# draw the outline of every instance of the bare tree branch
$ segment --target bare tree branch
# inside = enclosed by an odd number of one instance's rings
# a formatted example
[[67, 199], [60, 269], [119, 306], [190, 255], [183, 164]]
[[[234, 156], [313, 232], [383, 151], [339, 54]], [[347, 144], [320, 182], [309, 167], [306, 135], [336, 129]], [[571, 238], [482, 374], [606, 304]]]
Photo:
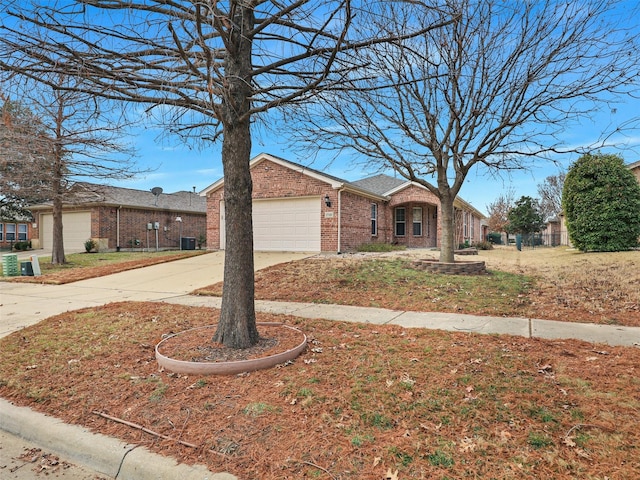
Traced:
[[[300, 111], [299, 119], [308, 125], [297, 138], [313, 138], [315, 147], [340, 152], [351, 150], [361, 155], [364, 163], [383, 169], [391, 169], [407, 179], [423, 185], [441, 199], [443, 231], [441, 261], [453, 262], [453, 202], [471, 169], [480, 164], [489, 172], [527, 169], [538, 159], [548, 159], [551, 155], [583, 150], [565, 142], [566, 130], [595, 113], [600, 106], [637, 92], [640, 60], [637, 54], [639, 32], [625, 1], [589, 0], [577, 3], [556, 0], [503, 2], [498, 0], [449, 0], [444, 10], [414, 9], [415, 17], [399, 16], [395, 22], [368, 20], [384, 34], [412, 27], [418, 29], [439, 24], [441, 28], [427, 30], [421, 36], [363, 48], [359, 53], [367, 59], [368, 76], [352, 77], [340, 92], [320, 92], [314, 105]], [[443, 24], [448, 17], [456, 20]]]
[[4, 102], [5, 119], [3, 131], [5, 140], [0, 142], [0, 186], [2, 192], [9, 191], [16, 197], [31, 202], [50, 200], [53, 206], [53, 226], [52, 263], [65, 263], [63, 235], [62, 214], [63, 203], [73, 202], [72, 188], [77, 181], [89, 179], [100, 179], [104, 180], [130, 178], [141, 172], [131, 162], [132, 149], [119, 140], [126, 126], [107, 105], [103, 105], [93, 97], [74, 90], [77, 80], [60, 74], [50, 74], [49, 81], [58, 88], [50, 88], [41, 83], [36, 85], [31, 81], [17, 83], [18, 76], [8, 88], [22, 102], [20, 108], [11, 108], [15, 103], [8, 101]]

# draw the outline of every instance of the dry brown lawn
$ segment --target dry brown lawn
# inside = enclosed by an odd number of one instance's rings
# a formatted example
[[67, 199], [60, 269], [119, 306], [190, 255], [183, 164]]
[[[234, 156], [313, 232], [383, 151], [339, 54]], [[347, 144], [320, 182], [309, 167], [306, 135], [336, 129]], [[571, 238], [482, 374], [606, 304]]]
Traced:
[[[581, 253], [565, 247], [518, 251], [512, 247], [479, 252], [478, 256], [459, 257], [460, 260], [480, 259], [486, 262], [489, 274], [481, 276], [435, 275], [417, 271], [411, 267], [411, 260], [418, 258], [437, 257], [438, 252], [413, 250], [389, 253], [363, 253], [339, 255], [320, 255], [300, 261], [281, 264], [256, 272], [256, 297], [261, 299], [353, 305], [415, 311], [434, 311], [499, 316], [508, 316], [630, 326], [640, 326], [640, 251], [612, 253]], [[199, 295], [220, 295], [224, 286], [220, 283], [198, 290]]]
[[[640, 409], [640, 348], [603, 346], [572, 340], [550, 341], [507, 336], [487, 335], [295, 318], [281, 315], [259, 314], [259, 321], [283, 321], [304, 331], [310, 340], [307, 350], [293, 362], [254, 373], [219, 377], [174, 374], [158, 368], [153, 347], [163, 335], [215, 322], [219, 312], [215, 310], [159, 303], [128, 302], [61, 314], [0, 340], [0, 395], [14, 402], [121, 439], [130, 444], [140, 444], [183, 461], [204, 463], [213, 471], [229, 471], [243, 480], [276, 480], [487, 479], [630, 480], [640, 478], [640, 430], [636, 426]], [[138, 425], [147, 431], [117, 422], [117, 418]]]
[[567, 312], [574, 312], [570, 317], [594, 321], [596, 323], [613, 323], [631, 326], [640, 326], [640, 251], [605, 253], [584, 253], [564, 247], [528, 249], [520, 252], [513, 248], [498, 248], [491, 251], [480, 251], [480, 257], [486, 261], [489, 268], [525, 275], [533, 276], [537, 281], [534, 303], [542, 307], [537, 310], [542, 318], [561, 319], [568, 317]]

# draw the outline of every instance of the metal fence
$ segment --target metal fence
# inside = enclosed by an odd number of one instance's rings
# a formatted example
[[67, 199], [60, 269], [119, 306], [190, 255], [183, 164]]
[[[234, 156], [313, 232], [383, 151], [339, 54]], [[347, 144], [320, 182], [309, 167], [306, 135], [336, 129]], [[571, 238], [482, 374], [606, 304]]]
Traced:
[[562, 232], [550, 233], [541, 233], [516, 235], [510, 234], [507, 241], [506, 234], [502, 234], [498, 239], [491, 236], [494, 234], [490, 234], [487, 239], [490, 243], [515, 246], [518, 244], [525, 248], [550, 247], [554, 247], [563, 245], [568, 246], [570, 245], [567, 231], [560, 231]]
[[[541, 233], [536, 233], [534, 234], [525, 234], [521, 235], [521, 244], [523, 248], [531, 248], [550, 247], [554, 247], [562, 245], [567, 243], [562, 243], [563, 239], [562, 233], [545, 234]], [[517, 238], [516, 241], [517, 244]]]

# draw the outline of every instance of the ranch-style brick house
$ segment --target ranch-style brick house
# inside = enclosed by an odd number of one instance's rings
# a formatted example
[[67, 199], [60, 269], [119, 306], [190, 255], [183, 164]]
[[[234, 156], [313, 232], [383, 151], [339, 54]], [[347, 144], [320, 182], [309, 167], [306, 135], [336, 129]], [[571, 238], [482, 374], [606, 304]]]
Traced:
[[[206, 227], [206, 206], [204, 198], [193, 192], [183, 191], [172, 193], [154, 193], [147, 191], [79, 182], [73, 187], [68, 199], [63, 204], [63, 243], [66, 251], [83, 251], [85, 242], [91, 238], [97, 243], [99, 251], [176, 249], [182, 248], [183, 239], [188, 239], [184, 247], [192, 249], [193, 239], [204, 238]], [[51, 248], [53, 235], [52, 230], [53, 223], [52, 206], [49, 202], [28, 207], [33, 214], [32, 235], [31, 239], [33, 248]]]
[[[250, 161], [250, 168], [253, 185], [253, 210], [254, 250], [261, 251], [345, 252], [355, 250], [361, 245], [371, 243], [392, 243], [414, 248], [438, 248], [441, 229], [439, 200], [424, 187], [406, 180], [379, 174], [353, 183], [268, 154], [260, 154]], [[224, 198], [224, 179], [220, 179], [202, 191], [207, 200], [207, 249], [225, 249]], [[480, 222], [485, 216], [461, 198], [455, 202], [457, 242], [473, 244], [484, 239]]]

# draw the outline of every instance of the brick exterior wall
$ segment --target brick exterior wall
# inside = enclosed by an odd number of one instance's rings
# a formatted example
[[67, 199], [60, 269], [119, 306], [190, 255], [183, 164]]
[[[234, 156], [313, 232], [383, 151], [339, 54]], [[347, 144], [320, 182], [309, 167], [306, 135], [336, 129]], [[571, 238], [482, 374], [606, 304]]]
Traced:
[[[199, 236], [206, 234], [206, 221], [205, 214], [178, 212], [167, 210], [146, 210], [122, 207], [120, 211], [120, 249], [133, 249], [146, 248], [152, 250], [156, 248], [156, 237], [154, 229], [148, 231], [147, 227], [148, 223], [159, 222], [158, 239], [158, 249], [180, 249], [180, 236], [196, 238], [196, 243]], [[93, 239], [106, 239], [108, 250], [115, 250], [118, 245], [117, 238], [117, 225], [118, 207], [106, 207], [92, 208], [92, 225], [91, 234]], [[181, 217], [182, 223], [176, 221], [176, 217]]]
[[[390, 243], [390, 223], [388, 219], [388, 206], [383, 202], [377, 201], [349, 192], [341, 192], [341, 234], [340, 251], [352, 251], [357, 249], [361, 245], [369, 243]], [[372, 203], [377, 204], [377, 235], [372, 235], [372, 230], [371, 207]]]
[[[27, 237], [26, 241], [32, 241], [32, 247], [37, 249], [39, 245], [38, 236], [34, 234], [34, 230], [31, 221], [19, 220], [12, 220], [0, 219], [0, 224], [2, 224], [0, 243], [0, 249], [8, 249], [15, 243], [23, 240], [18, 240], [19, 232], [19, 225], [26, 225], [27, 232]], [[12, 241], [7, 239], [7, 225], [15, 225], [15, 240]]]
[[218, 250], [221, 248], [220, 241], [220, 203], [223, 197], [223, 188], [207, 193], [207, 205], [206, 228], [207, 250]]
[[[158, 249], [180, 249], [180, 223], [174, 220], [178, 217], [182, 217], [182, 237], [196, 237], [196, 249], [198, 236], [205, 235], [206, 229], [206, 213], [186, 213], [167, 210], [151, 210], [122, 207], [120, 211], [120, 242], [118, 246], [117, 229], [118, 208], [114, 206], [101, 206], [91, 208], [91, 237], [98, 243], [100, 251], [115, 251], [119, 245], [122, 250], [156, 249], [155, 230], [148, 231], [148, 241], [147, 237], [147, 223], [159, 222], [160, 226], [158, 233]], [[40, 230], [40, 223], [37, 228], [32, 230], [33, 238], [39, 240]], [[40, 211], [37, 213], [51, 213], [51, 211]], [[75, 211], [72, 209], [65, 209], [64, 212]], [[86, 211], [86, 208], [80, 210]]]
[[[440, 202], [435, 195], [425, 189], [413, 185], [398, 192], [389, 202], [372, 199], [349, 190], [337, 191], [330, 184], [269, 160], [264, 160], [252, 166], [253, 199], [280, 199], [316, 196], [321, 203], [321, 252], [350, 251], [356, 250], [358, 246], [368, 243], [395, 243], [414, 248], [435, 248], [440, 246], [439, 239], [441, 235], [440, 215], [438, 211]], [[224, 185], [207, 193], [207, 219], [206, 232], [208, 249], [220, 249], [220, 203], [224, 196]], [[402, 236], [395, 236], [395, 207], [405, 207], [406, 219], [406, 234]], [[413, 207], [420, 207], [422, 211], [422, 235], [413, 235]], [[377, 235], [371, 235], [371, 203], [377, 203]], [[482, 234], [479, 218], [471, 217], [474, 223], [474, 237], [481, 240]], [[326, 206], [324, 200], [325, 195], [329, 196], [331, 207]], [[340, 230], [340, 242], [338, 238], [338, 230]]]

